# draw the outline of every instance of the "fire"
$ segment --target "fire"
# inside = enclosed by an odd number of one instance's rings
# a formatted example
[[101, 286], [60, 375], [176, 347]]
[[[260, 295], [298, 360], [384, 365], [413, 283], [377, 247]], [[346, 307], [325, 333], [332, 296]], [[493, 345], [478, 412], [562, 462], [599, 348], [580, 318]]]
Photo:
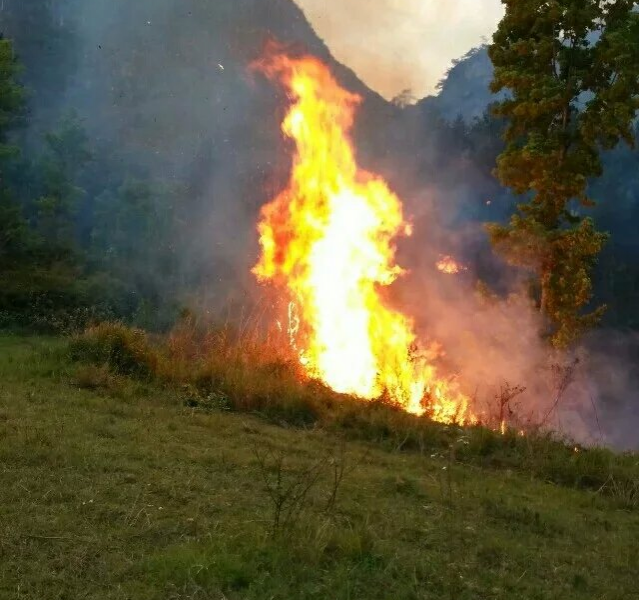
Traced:
[[387, 398], [415, 415], [427, 414], [437, 421], [465, 423], [473, 421], [467, 397], [462, 394], [454, 380], [440, 378], [432, 361], [435, 353], [420, 351], [412, 320], [389, 305], [382, 292], [404, 272], [395, 262], [395, 239], [412, 232], [403, 215], [402, 204], [382, 178], [358, 168], [350, 135], [360, 98], [340, 87], [326, 66], [313, 57], [294, 58], [274, 51], [255, 66], [286, 89], [291, 105], [282, 126], [283, 133], [294, 142], [296, 150], [289, 186], [263, 209], [259, 226], [261, 256], [253, 272], [261, 282], [270, 282], [287, 293], [290, 344], [299, 355], [300, 365], [309, 377], [319, 379], [336, 391], [366, 399]]
[[437, 261], [436, 266], [439, 271], [445, 274], [457, 274], [467, 269], [459, 263], [452, 257], [447, 255], [448, 256], [443, 256]]

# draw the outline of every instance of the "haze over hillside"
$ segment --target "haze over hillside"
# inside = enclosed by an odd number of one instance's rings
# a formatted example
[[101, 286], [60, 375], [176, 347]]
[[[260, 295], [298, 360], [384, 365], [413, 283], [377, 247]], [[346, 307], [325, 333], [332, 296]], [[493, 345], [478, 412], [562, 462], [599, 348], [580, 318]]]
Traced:
[[437, 85], [454, 60], [462, 56], [472, 47], [479, 45], [482, 40], [490, 37], [503, 13], [503, 4], [498, 0], [377, 0], [374, 4], [367, 0], [295, 0], [302, 7], [316, 31], [326, 42], [336, 58], [353, 69], [369, 86], [390, 100], [404, 90], [410, 89], [416, 98], [435, 94]]

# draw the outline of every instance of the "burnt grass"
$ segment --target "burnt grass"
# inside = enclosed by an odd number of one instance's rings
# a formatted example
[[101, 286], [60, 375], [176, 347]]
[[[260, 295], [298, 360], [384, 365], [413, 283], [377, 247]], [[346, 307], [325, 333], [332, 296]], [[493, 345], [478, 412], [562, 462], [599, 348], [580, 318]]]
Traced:
[[256, 344], [231, 342], [223, 331], [203, 340], [184, 330], [162, 340], [117, 324], [98, 326], [71, 340], [7, 335], [0, 338], [0, 598], [214, 598], [218, 599], [377, 598], [638, 598], [639, 457], [598, 448], [578, 448], [551, 435], [500, 433], [481, 427], [444, 426], [411, 416], [384, 402], [364, 403], [333, 393], [320, 385], [300, 382], [290, 362]]

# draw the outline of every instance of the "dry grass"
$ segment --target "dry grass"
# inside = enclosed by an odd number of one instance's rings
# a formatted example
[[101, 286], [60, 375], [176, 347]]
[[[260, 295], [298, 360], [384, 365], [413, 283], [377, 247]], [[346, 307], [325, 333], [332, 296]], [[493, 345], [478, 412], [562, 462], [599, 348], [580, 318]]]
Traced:
[[[513, 469], [560, 485], [596, 491], [603, 495], [619, 497], [619, 489], [633, 490], [637, 480], [638, 462], [634, 454], [619, 455], [602, 448], [580, 448], [532, 425], [525, 437], [516, 430], [508, 430], [503, 434], [493, 428], [445, 426], [406, 413], [398, 407], [384, 400], [367, 402], [335, 393], [318, 382], [304, 378], [280, 331], [264, 331], [256, 324], [238, 331], [230, 328], [201, 328], [192, 318], [186, 318], [168, 336], [151, 339], [139, 330], [129, 329], [119, 324], [104, 324], [91, 328], [71, 341], [71, 356], [80, 363], [93, 365], [93, 375], [99, 384], [105, 377], [105, 368], [119, 376], [128, 375], [178, 391], [185, 405], [194, 410], [207, 412], [220, 410], [257, 414], [273, 423], [304, 428], [320, 428], [344, 434], [353, 439], [371, 441], [394, 451], [447, 456], [452, 453], [456, 462], [500, 469]], [[508, 386], [502, 392], [498, 408], [499, 423], [521, 389]], [[632, 501], [624, 504], [632, 508]]]

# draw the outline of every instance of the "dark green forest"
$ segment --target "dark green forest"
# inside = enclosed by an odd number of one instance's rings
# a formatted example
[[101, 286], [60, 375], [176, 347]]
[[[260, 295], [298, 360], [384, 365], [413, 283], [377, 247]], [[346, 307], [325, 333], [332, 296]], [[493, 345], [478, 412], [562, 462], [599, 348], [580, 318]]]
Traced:
[[[279, 110], [276, 93], [247, 77], [246, 66], [267, 33], [304, 46], [331, 63], [342, 81], [365, 98], [356, 136], [362, 160], [384, 174], [418, 216], [421, 209], [416, 191], [425, 186], [437, 190], [435, 205], [449, 231], [508, 220], [517, 201], [493, 176], [505, 125], [490, 111], [492, 67], [483, 47], [458, 60], [440, 85], [440, 94], [409, 106], [387, 102], [369, 90], [349, 71], [336, 64], [292, 2], [273, 1], [269, 10], [247, 0], [221, 8], [196, 0], [178, 6], [97, 2], [90, 3], [6, 0], [0, 10], [2, 95], [1, 100], [0, 321], [3, 327], [24, 327], [42, 330], [72, 330], [92, 320], [117, 317], [144, 327], [163, 329], [171, 324], [181, 309], [201, 302], [216, 307], [251, 288], [248, 270], [255, 254], [253, 230], [258, 207], [276, 191], [289, 163], [272, 115]], [[639, 213], [639, 151], [621, 145], [603, 155], [603, 176], [590, 183], [588, 192], [598, 203], [590, 211], [599, 230], [611, 233], [595, 269], [593, 306], [608, 305], [602, 323], [620, 329], [639, 327], [639, 249], [635, 221]], [[508, 268], [492, 254], [488, 238], [470, 243], [456, 237], [455, 248], [478, 276], [497, 290]], [[410, 252], [421, 251], [418, 238]]]

